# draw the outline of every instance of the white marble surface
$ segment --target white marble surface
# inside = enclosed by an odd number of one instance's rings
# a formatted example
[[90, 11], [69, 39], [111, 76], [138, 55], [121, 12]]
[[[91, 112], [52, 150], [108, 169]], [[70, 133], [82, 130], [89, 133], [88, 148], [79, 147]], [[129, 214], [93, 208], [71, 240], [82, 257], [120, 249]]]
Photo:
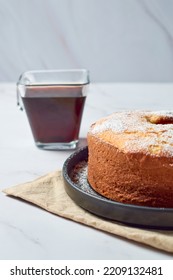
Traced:
[[60, 0], [0, 0], [0, 34], [1, 38], [0, 47], [0, 81], [11, 81], [15, 82], [23, 71], [35, 69], [74, 68], [88, 68], [91, 73], [93, 81], [100, 82], [173, 82], [173, 18], [172, 14], [173, 8], [173, 0], [167, 0]]
[[[6, 196], [4, 193], [0, 192], [0, 259], [173, 259], [172, 255], [168, 254], [134, 242], [105, 233], [53, 215], [41, 209], [23, 201]], [[51, 171], [61, 168], [65, 159], [69, 156], [70, 152], [59, 151], [46, 151], [40, 150], [35, 147], [28, 122], [25, 113], [18, 110], [16, 103], [16, 99], [15, 84], [0, 84], [0, 128], [1, 132], [0, 143], [0, 190], [12, 186], [16, 184], [32, 180]], [[90, 124], [99, 118], [117, 110], [128, 109], [172, 109], [173, 105], [173, 84], [92, 84], [90, 90], [84, 112], [80, 136], [85, 138]]]

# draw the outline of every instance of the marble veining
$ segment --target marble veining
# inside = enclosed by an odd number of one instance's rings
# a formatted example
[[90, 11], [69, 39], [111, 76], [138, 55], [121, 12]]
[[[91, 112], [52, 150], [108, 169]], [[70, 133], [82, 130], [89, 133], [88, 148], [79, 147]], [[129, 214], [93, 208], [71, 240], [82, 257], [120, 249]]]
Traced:
[[35, 244], [37, 246], [43, 247], [43, 244], [40, 243], [39, 238], [35, 238], [32, 236], [31, 236], [22, 229], [18, 227], [13, 224], [6, 221], [0, 220], [0, 225], [3, 227], [8, 228], [12, 235], [13, 230], [14, 231], [16, 231], [19, 235], [19, 239], [23, 238], [30, 242]]
[[157, 5], [156, 2], [150, 1], [150, 3], [145, 1], [146, 0], [140, 0], [142, 1], [138, 1], [138, 3], [150, 18], [161, 30], [167, 39], [170, 47], [172, 50], [173, 44], [173, 37], [172, 26], [171, 26], [167, 17], [164, 13], [161, 6]]
[[20, 74], [25, 71], [35, 69], [76, 68], [88, 68], [91, 73], [92, 82], [172, 82], [173, 78], [172, 74], [173, 70], [173, 18], [172, 16], [173, 4], [172, 0], [130, 0], [111, 0], [107, 1], [103, 0], [58, 0], [16, 1], [10, 0], [6, 1], [0, 0], [0, 31], [1, 35], [0, 54], [0, 81], [11, 81], [16, 82]]

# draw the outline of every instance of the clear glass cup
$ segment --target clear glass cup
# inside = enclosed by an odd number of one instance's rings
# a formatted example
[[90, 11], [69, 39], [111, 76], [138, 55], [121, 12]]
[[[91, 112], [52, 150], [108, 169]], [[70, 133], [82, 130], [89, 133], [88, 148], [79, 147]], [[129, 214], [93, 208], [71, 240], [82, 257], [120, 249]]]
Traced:
[[70, 70], [51, 70], [29, 71], [22, 74], [17, 83], [17, 98], [20, 109], [25, 109], [35, 142], [36, 146], [43, 149], [56, 150], [75, 149], [79, 139], [79, 134], [85, 101], [88, 92], [89, 78], [89, 72], [85, 69], [74, 69]]

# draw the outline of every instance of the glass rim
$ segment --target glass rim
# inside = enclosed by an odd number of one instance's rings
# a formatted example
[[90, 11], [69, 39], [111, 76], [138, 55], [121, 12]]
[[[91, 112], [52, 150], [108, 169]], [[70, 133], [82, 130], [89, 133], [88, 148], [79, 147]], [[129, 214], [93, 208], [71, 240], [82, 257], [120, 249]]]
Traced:
[[[56, 69], [42, 70], [31, 70], [23, 72], [20, 76], [17, 82], [17, 86], [21, 85], [26, 86], [54, 86], [63, 85], [70, 86], [85, 85], [90, 83], [89, 72], [90, 71], [84, 68], [78, 69], [73, 68], [71, 69]], [[76, 74], [76, 76], [77, 77], [70, 77], [71, 74]], [[42, 75], [49, 75], [47, 76], [48, 77], [44, 76], [44, 79]], [[61, 80], [59, 75], [62, 75]]]

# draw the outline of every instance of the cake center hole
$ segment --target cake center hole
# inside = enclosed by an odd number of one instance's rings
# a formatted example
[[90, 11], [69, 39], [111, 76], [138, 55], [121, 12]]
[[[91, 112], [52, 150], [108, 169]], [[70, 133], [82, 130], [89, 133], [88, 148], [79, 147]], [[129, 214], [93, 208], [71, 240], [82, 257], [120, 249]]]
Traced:
[[164, 125], [169, 124], [173, 124], [173, 116], [159, 116], [154, 115], [147, 117], [147, 121], [153, 124], [159, 124]]

